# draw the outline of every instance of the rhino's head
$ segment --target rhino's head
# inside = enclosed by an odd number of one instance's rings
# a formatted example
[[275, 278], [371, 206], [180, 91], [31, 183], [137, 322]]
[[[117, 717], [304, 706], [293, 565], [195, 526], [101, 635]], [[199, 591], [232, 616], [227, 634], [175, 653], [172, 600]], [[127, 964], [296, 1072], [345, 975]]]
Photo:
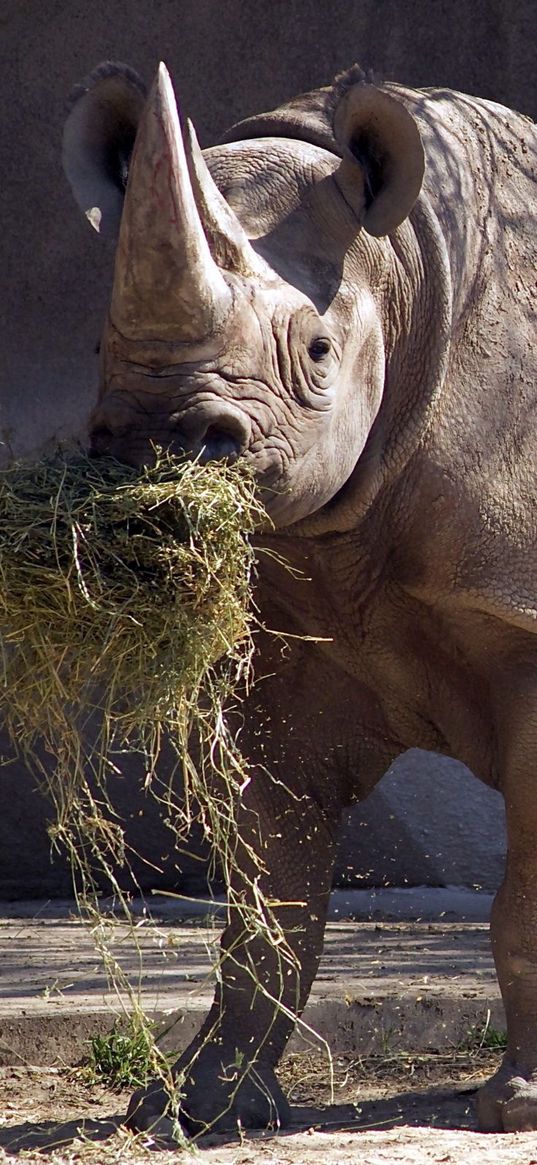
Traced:
[[423, 152], [414, 120], [394, 97], [360, 80], [312, 96], [303, 137], [298, 105], [279, 135], [275, 121], [261, 127], [262, 136], [233, 141], [201, 153], [191, 126], [180, 128], [172, 86], [162, 65], [147, 100], [138, 79], [125, 69], [101, 68], [80, 91], [65, 128], [65, 167], [78, 201], [95, 228], [118, 238], [111, 306], [102, 343], [100, 398], [90, 424], [92, 448], [136, 464], [149, 460], [154, 444], [210, 458], [246, 456], [254, 463], [268, 508], [277, 525], [287, 525], [327, 504], [346, 482], [362, 452], [381, 403], [385, 374], [383, 319], [384, 253], [376, 238], [394, 230], [408, 214], [418, 194], [423, 171]]

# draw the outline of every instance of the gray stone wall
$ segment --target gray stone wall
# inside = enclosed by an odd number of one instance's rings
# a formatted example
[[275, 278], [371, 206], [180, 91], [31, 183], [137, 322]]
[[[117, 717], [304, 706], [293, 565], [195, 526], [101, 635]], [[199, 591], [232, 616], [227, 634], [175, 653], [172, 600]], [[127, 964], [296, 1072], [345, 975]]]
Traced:
[[[79, 434], [94, 396], [96, 346], [110, 281], [112, 256], [78, 215], [60, 171], [60, 143], [64, 104], [71, 87], [103, 58], [126, 60], [150, 80], [160, 57], [169, 63], [184, 110], [194, 119], [203, 144], [210, 144], [232, 121], [328, 80], [356, 59], [385, 77], [416, 85], [447, 85], [500, 101], [537, 117], [535, 54], [536, 8], [530, 0], [264, 0], [7, 0], [0, 0], [0, 85], [2, 92], [0, 123], [0, 221], [2, 225], [0, 276], [0, 427], [4, 456], [39, 449], [56, 437]], [[407, 774], [391, 775], [354, 819], [340, 864], [342, 871], [353, 862], [381, 881], [389, 836], [396, 844], [389, 880], [441, 880], [477, 882], [487, 854], [487, 886], [498, 880], [503, 841], [502, 820], [494, 798], [457, 769], [414, 758], [400, 763]], [[24, 773], [8, 768], [0, 779], [0, 839], [5, 844], [0, 886], [50, 876], [41, 816]], [[427, 839], [422, 811], [425, 780], [435, 826]], [[20, 862], [20, 835], [31, 820], [31, 842]], [[468, 822], [475, 831], [468, 846]]]
[[335, 876], [338, 885], [356, 888], [375, 886], [466, 886], [478, 891], [494, 892], [502, 880], [505, 848], [505, 826], [503, 798], [499, 793], [482, 785], [464, 766], [445, 757], [413, 749], [399, 757], [367, 800], [353, 808], [344, 820]]

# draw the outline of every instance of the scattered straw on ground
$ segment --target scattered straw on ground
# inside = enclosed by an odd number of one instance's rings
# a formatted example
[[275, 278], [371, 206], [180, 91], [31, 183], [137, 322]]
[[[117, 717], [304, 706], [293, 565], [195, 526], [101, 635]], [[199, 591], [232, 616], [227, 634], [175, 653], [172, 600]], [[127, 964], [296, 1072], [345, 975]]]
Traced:
[[[450, 1063], [444, 1058], [401, 1055], [398, 1069], [392, 1056], [387, 1077], [380, 1061], [371, 1065], [369, 1056], [358, 1063], [350, 1057], [338, 1057], [335, 1066], [335, 1106], [326, 1107], [326, 1066], [320, 1058], [296, 1055], [285, 1059], [279, 1076], [286, 1086], [295, 1081], [293, 1103], [309, 1107], [294, 1109], [295, 1127], [277, 1135], [261, 1132], [235, 1137], [211, 1137], [202, 1142], [194, 1153], [159, 1146], [144, 1136], [134, 1140], [119, 1126], [129, 1095], [108, 1092], [67, 1071], [46, 1069], [0, 1070], [0, 1090], [5, 1098], [5, 1124], [0, 1123], [0, 1162], [30, 1161], [46, 1165], [146, 1165], [151, 1161], [163, 1165], [283, 1165], [395, 1165], [438, 1165], [439, 1161], [451, 1165], [532, 1165], [536, 1159], [536, 1134], [477, 1134], [471, 1086], [481, 1084], [499, 1060], [490, 1053]], [[297, 1096], [297, 1081], [306, 1077], [305, 1094]], [[420, 1069], [425, 1059], [428, 1064], [424, 1075]]]

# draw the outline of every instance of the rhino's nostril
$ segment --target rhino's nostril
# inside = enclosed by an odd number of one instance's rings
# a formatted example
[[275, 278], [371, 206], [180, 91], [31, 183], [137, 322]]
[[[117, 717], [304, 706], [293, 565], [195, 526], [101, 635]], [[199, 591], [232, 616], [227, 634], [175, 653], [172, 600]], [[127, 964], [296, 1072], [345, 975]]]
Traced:
[[203, 463], [212, 460], [235, 460], [243, 449], [243, 443], [239, 437], [217, 425], [210, 425], [200, 442], [200, 449], [199, 460]]

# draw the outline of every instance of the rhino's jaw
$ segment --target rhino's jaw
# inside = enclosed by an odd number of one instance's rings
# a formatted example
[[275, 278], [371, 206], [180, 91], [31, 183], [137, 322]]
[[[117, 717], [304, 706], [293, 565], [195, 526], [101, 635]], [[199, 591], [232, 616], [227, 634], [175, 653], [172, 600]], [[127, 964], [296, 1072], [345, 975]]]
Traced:
[[153, 463], [158, 446], [178, 455], [185, 454], [204, 463], [211, 461], [233, 462], [242, 457], [253, 467], [257, 479], [259, 495], [274, 527], [286, 527], [308, 516], [332, 499], [354, 468], [354, 455], [349, 450], [349, 457], [338, 462], [324, 451], [325, 441], [300, 442], [284, 437], [273, 416], [272, 424], [265, 419], [263, 427], [244, 410], [224, 402], [194, 405], [191, 409], [162, 417], [155, 413], [149, 421], [149, 409], [140, 402], [122, 400], [114, 418], [114, 401], [111, 396], [106, 409], [97, 410], [90, 433], [90, 449], [93, 456], [109, 455], [137, 468]]
[[199, 391], [190, 407], [180, 408], [180, 401], [164, 401], [152, 395], [139, 393], [109, 393], [95, 412], [90, 429], [90, 451], [93, 456], [111, 456], [138, 469], [153, 463], [159, 447], [178, 455], [185, 454], [204, 463], [211, 461], [233, 462], [244, 457], [252, 466], [257, 478], [259, 494], [273, 523], [278, 526], [291, 524], [327, 499], [319, 496], [319, 458], [316, 450], [302, 450], [282, 432], [282, 423], [270, 409], [252, 406], [253, 416], [236, 402], [223, 400], [216, 394], [214, 400], [207, 400], [207, 394]]

